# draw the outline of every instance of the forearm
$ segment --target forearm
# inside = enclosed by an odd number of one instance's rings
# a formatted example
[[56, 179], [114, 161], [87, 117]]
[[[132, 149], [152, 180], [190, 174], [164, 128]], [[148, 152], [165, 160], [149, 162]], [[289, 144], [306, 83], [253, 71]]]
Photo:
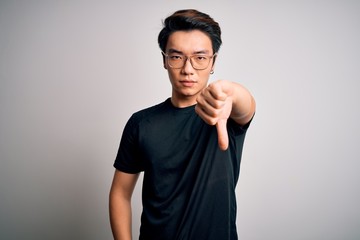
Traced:
[[256, 104], [254, 99], [250, 92], [244, 87], [240, 84], [233, 82], [231, 82], [232, 88], [233, 89], [232, 93], [233, 103], [232, 110], [230, 116], [233, 120], [242, 125], [243, 125], [249, 122], [253, 116], [254, 112], [255, 112]]
[[132, 236], [131, 231], [132, 221], [131, 202], [128, 200], [120, 196], [115, 191], [111, 191], [110, 194], [109, 204], [110, 210], [110, 220], [112, 232], [115, 240], [131, 240]]
[[130, 174], [126, 173], [116, 170], [114, 176], [109, 196], [109, 200], [110, 222], [113, 234], [115, 240], [131, 240], [132, 236], [131, 237], [132, 228], [131, 197], [136, 183], [138, 178], [139, 174]]

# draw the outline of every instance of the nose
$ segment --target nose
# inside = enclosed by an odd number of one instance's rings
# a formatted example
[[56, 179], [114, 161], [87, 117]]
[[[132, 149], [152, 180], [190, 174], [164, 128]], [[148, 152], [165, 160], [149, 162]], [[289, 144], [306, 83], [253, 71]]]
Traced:
[[182, 69], [183, 73], [186, 74], [193, 74], [194, 70], [194, 69], [191, 62], [190, 58], [186, 58], [186, 60]]

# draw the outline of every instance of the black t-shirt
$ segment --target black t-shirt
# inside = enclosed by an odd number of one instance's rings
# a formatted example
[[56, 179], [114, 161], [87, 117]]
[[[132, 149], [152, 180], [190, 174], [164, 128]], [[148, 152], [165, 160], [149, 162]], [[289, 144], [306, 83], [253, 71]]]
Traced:
[[225, 151], [221, 151], [218, 146], [216, 127], [208, 125], [195, 113], [194, 106], [183, 108], [177, 108], [172, 105], [169, 98], [165, 102], [138, 112], [132, 115], [124, 129], [119, 149], [114, 165], [118, 170], [128, 173], [136, 173], [144, 171], [143, 189], [142, 196], [143, 208], [140, 231], [140, 239], [153, 240], [230, 240], [237, 239], [236, 222], [236, 204], [235, 187], [239, 176], [241, 155], [246, 131], [250, 123], [245, 126], [240, 126], [230, 119], [228, 120], [229, 148]]

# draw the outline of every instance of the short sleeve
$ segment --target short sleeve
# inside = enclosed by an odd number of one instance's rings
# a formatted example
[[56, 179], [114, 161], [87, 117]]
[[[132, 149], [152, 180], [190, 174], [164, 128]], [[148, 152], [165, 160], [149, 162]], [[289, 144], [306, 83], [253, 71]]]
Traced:
[[249, 122], [244, 125], [240, 125], [233, 120], [229, 118], [228, 120], [228, 124], [227, 125], [229, 134], [232, 134], [234, 136], [242, 135], [246, 133], [253, 119], [255, 114], [254, 114], [252, 118], [251, 118]]
[[123, 172], [130, 173], [134, 174], [143, 171], [143, 164], [141, 160], [138, 137], [139, 135], [139, 125], [137, 120], [133, 115], [128, 121], [125, 126], [121, 139], [120, 144], [116, 158], [113, 166], [118, 170]]

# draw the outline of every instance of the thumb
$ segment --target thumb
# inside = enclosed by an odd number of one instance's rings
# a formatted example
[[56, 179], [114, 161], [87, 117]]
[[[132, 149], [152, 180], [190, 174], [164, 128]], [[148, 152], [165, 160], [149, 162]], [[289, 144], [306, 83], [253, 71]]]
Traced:
[[227, 129], [226, 124], [227, 126], [227, 119], [218, 119], [220, 120], [216, 123], [216, 127], [218, 136], [218, 144], [220, 149], [224, 151], [227, 150], [229, 142]]

